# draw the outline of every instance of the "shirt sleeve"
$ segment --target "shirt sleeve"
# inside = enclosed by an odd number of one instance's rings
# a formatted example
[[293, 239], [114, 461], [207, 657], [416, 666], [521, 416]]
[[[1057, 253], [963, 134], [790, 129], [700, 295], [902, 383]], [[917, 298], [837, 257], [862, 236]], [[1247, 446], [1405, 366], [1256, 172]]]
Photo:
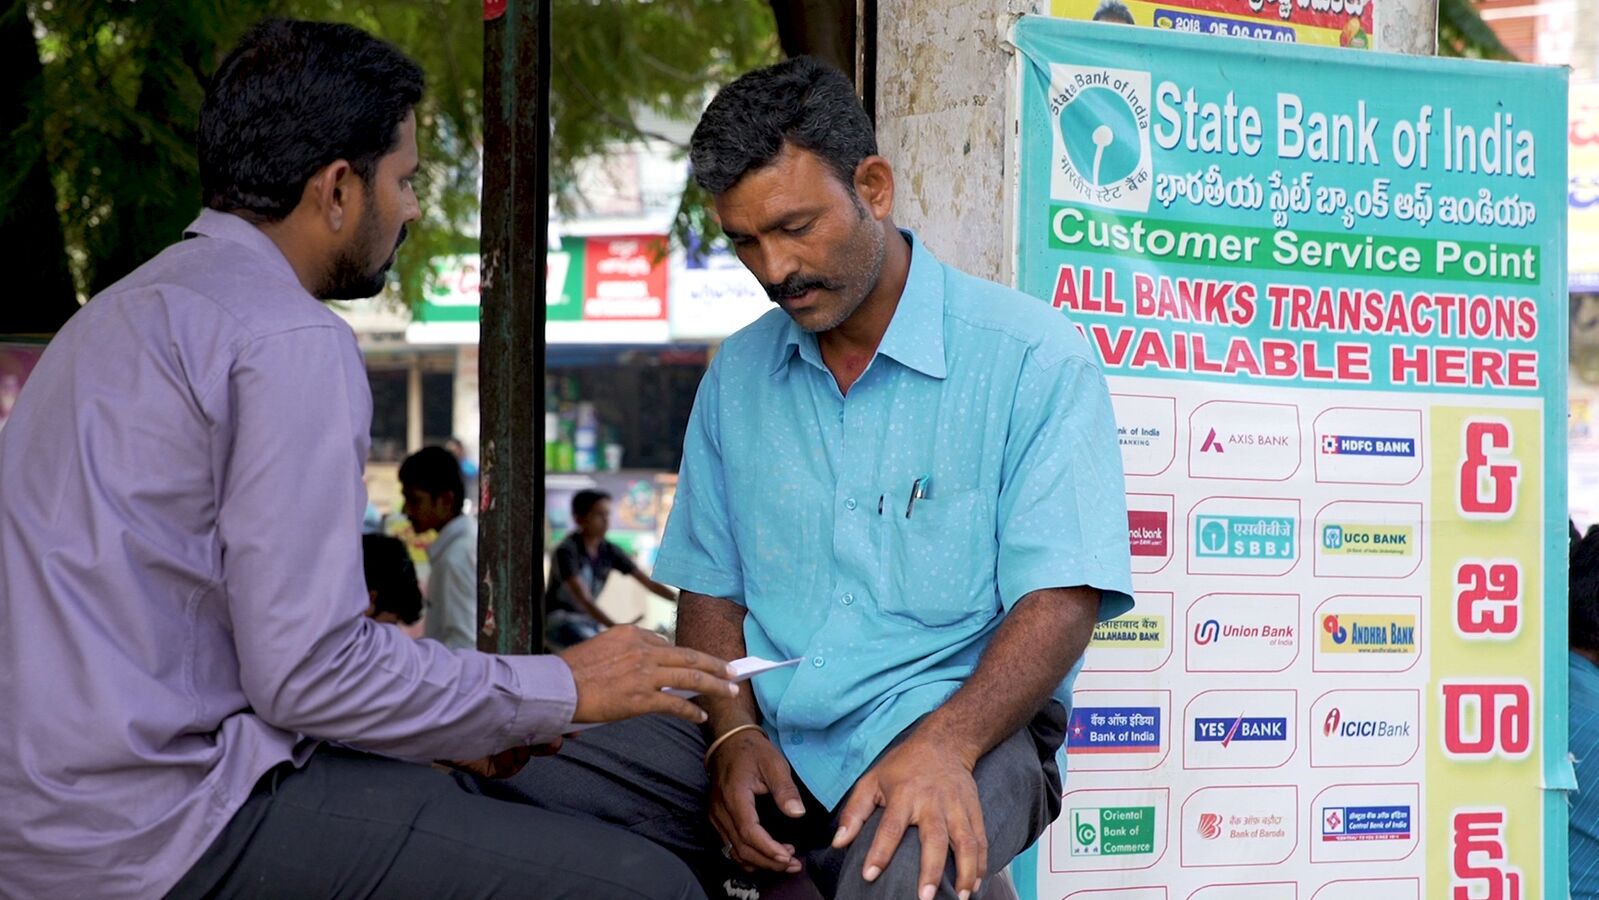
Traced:
[[718, 357], [711, 365], [698, 390], [685, 437], [683, 458], [678, 486], [653, 573], [655, 580], [694, 592], [743, 604], [743, 579], [739, 554], [733, 537], [728, 510], [726, 478], [720, 442], [719, 403], [719, 363], [723, 357]]
[[634, 574], [638, 568], [628, 554], [615, 544], [607, 541], [606, 546], [612, 569], [625, 576]]
[[554, 556], [552, 570], [557, 584], [561, 584], [578, 573], [580, 568], [577, 550], [568, 543], [563, 542], [557, 546]]
[[1006, 445], [998, 509], [999, 552], [998, 573], [1003, 603], [1007, 610], [1030, 592], [1050, 588], [1088, 586], [1101, 590], [1100, 620], [1117, 617], [1133, 606], [1124, 478], [1113, 410], [1105, 381], [1097, 367], [1078, 357], [1069, 357], [1050, 367], [1029, 358], [1019, 381]]
[[218, 389], [229, 393], [221, 440], [227, 443], [218, 514], [225, 586], [241, 687], [258, 717], [285, 730], [404, 758], [475, 758], [522, 743], [555, 737], [568, 726], [577, 699], [570, 669], [554, 656], [503, 657], [416, 641], [366, 618], [359, 526], [366, 499], [362, 476], [364, 438], [369, 424], [370, 400], [360, 357], [351, 337], [332, 328], [310, 328], [259, 338], [241, 348], [229, 376]]

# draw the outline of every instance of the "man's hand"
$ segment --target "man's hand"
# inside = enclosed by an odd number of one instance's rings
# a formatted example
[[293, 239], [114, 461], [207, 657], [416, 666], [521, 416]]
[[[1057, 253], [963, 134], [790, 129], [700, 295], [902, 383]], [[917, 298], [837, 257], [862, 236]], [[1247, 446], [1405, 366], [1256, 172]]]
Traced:
[[738, 694], [738, 686], [730, 681], [734, 674], [727, 662], [685, 647], [674, 647], [660, 636], [628, 625], [610, 629], [559, 654], [572, 671], [577, 697], [573, 723], [609, 722], [650, 713], [665, 713], [696, 723], [705, 721], [706, 712], [690, 701], [663, 692], [663, 688], [679, 688], [714, 697], [732, 697]]
[[485, 778], [500, 779], [508, 778], [518, 773], [532, 757], [555, 755], [563, 742], [559, 737], [548, 743], [514, 747], [488, 757], [469, 761], [439, 761], [439, 765]]
[[870, 883], [887, 867], [909, 826], [917, 827], [921, 844], [920, 899], [930, 900], [935, 894], [951, 850], [956, 860], [955, 890], [963, 900], [976, 890], [987, 873], [988, 846], [979, 797], [972, 771], [975, 762], [939, 741], [913, 736], [887, 754], [857, 782], [840, 814], [841, 826], [832, 845], [843, 849], [853, 841], [878, 806], [886, 807], [865, 861], [862, 877]]
[[777, 842], [760, 824], [756, 808], [756, 796], [769, 794], [787, 816], [798, 818], [805, 814], [804, 804], [793, 780], [790, 766], [780, 751], [762, 733], [751, 730], [733, 736], [718, 748], [711, 759], [711, 822], [729, 847], [727, 856], [748, 870], [763, 869], [796, 874], [803, 868], [793, 846]]

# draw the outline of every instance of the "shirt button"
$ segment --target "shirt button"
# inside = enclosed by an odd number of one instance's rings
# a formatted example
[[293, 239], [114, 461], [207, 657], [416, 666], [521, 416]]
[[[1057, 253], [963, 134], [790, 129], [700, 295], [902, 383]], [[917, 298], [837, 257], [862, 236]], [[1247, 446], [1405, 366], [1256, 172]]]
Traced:
[[857, 508], [857, 501], [853, 498], [846, 499], [844, 504], [846, 509], [852, 511]]
[[854, 602], [855, 598], [852, 593], [844, 593], [841, 599], [844, 605], [850, 605]]
[[818, 656], [813, 658], [812, 663], [814, 668], [820, 668], [824, 666], [825, 662], [822, 657]]
[[803, 734], [795, 734], [791, 736], [790, 743], [797, 745], [803, 745], [805, 742]]

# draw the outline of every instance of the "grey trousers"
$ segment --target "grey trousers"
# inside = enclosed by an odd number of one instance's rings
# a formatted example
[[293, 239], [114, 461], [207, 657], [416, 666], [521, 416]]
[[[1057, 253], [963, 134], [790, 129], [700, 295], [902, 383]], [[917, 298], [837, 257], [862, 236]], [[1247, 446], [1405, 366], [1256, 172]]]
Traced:
[[650, 841], [588, 818], [575, 819], [529, 806], [483, 796], [470, 776], [445, 774], [431, 768], [323, 746], [300, 771], [287, 764], [273, 770], [193, 868], [167, 896], [168, 900], [199, 898], [525, 898], [701, 900], [704, 896], [692, 875], [678, 859]]
[[[533, 760], [517, 776], [484, 789], [554, 812], [613, 824], [662, 845], [689, 864], [711, 898], [747, 898], [784, 876], [744, 873], [721, 855], [722, 842], [708, 819], [709, 780], [701, 761], [707, 745], [698, 728], [671, 717], [649, 716], [594, 729], [566, 742], [558, 756]], [[988, 872], [995, 875], [1053, 822], [1061, 806], [1061, 780], [1054, 755], [1064, 739], [1066, 712], [1052, 700], [1031, 723], [981, 758], [974, 772], [989, 844]], [[907, 832], [892, 862], [874, 883], [861, 878], [865, 858], [883, 813], [879, 808], [853, 843], [842, 851], [829, 846], [838, 825], [836, 814], [817, 801], [796, 777], [808, 811], [800, 820], [784, 816], [767, 797], [757, 798], [762, 824], [778, 841], [795, 845], [808, 874], [823, 896], [845, 900], [917, 897], [921, 846], [914, 827]], [[955, 899], [953, 856], [947, 862], [938, 897]]]

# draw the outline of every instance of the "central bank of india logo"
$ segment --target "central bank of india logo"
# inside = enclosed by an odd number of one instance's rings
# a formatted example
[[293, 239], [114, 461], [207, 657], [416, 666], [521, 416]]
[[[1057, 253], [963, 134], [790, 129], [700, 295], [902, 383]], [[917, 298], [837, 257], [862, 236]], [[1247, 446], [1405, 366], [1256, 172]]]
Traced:
[[1066, 152], [1077, 173], [1094, 187], [1106, 187], [1127, 178], [1137, 170], [1142, 159], [1142, 136], [1136, 115], [1126, 99], [1109, 87], [1095, 86], [1082, 91], [1061, 110], [1060, 127]]

